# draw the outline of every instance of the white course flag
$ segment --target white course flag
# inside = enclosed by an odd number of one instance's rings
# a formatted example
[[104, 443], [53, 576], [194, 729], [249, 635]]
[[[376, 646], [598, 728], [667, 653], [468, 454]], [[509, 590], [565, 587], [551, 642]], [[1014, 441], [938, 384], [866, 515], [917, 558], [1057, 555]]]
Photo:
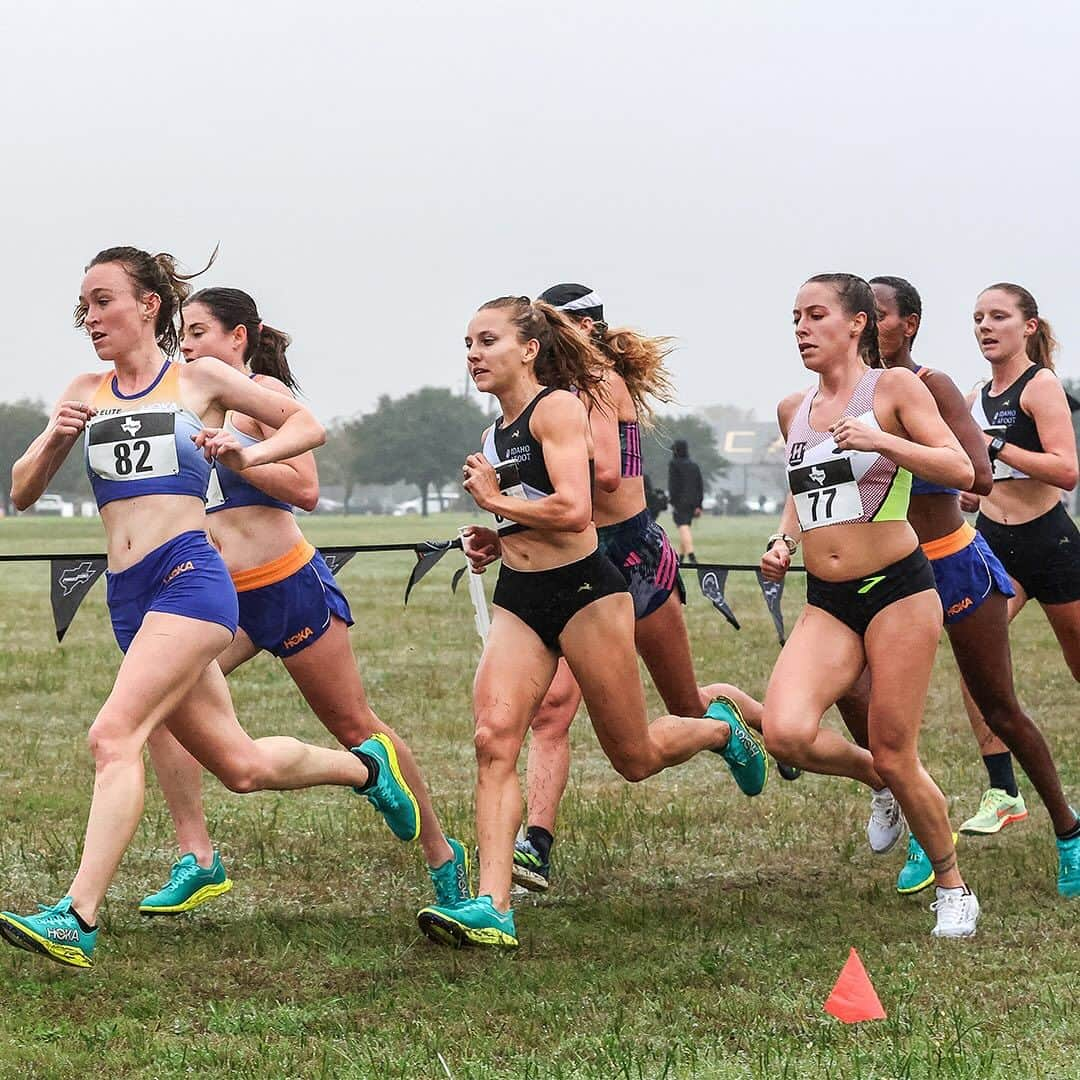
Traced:
[[[482, 575], [473, 573], [469, 568], [467, 572], [470, 597], [473, 605], [476, 629], [482, 641], [486, 643], [490, 626], [490, 618]], [[464, 526], [458, 530], [464, 544]]]

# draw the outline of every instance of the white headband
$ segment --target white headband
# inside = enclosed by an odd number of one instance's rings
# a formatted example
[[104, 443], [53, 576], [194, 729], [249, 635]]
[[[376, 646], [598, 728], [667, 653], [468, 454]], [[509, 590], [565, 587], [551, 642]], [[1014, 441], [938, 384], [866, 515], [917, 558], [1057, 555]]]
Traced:
[[594, 290], [583, 296], [558, 306], [557, 309], [567, 312], [572, 312], [603, 307], [603, 302]]

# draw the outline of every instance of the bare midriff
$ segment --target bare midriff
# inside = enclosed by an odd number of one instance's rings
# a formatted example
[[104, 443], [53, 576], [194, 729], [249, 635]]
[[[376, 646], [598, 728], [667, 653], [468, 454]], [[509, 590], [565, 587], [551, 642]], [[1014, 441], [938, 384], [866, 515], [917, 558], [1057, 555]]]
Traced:
[[531, 529], [501, 538], [502, 562], [511, 569], [522, 572], [533, 572], [553, 569], [576, 562], [589, 556], [597, 547], [597, 536], [595, 527], [591, 523], [585, 530], [578, 532], [554, 531]]
[[910, 555], [918, 544], [915, 529], [906, 521], [867, 522], [840, 524], [814, 529], [803, 534], [803, 551], [804, 563], [808, 571], [822, 580], [834, 582], [846, 581], [867, 576]]
[[304, 541], [304, 537], [291, 512], [276, 507], [262, 506], [244, 506], [233, 509], [221, 509], [209, 516], [209, 532], [212, 541], [221, 554], [230, 573], [234, 574], [266, 565], [283, 556]]
[[206, 529], [206, 518], [203, 501], [197, 497], [173, 494], [150, 494], [128, 499], [117, 499], [106, 504], [100, 512], [107, 539], [108, 569], [113, 573], [118, 573], [136, 564], [152, 551], [184, 532]]
[[1019, 478], [995, 482], [991, 494], [981, 497], [980, 509], [989, 519], [1003, 525], [1019, 525], [1036, 519], [1052, 510], [1060, 501], [1062, 493], [1060, 489], [1042, 481], [1030, 478]]

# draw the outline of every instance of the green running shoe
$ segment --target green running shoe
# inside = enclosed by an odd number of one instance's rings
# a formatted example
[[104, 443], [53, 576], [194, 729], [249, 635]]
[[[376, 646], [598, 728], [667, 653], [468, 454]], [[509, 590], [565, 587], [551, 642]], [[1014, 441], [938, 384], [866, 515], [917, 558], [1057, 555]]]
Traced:
[[435, 893], [435, 904], [440, 907], [452, 907], [462, 901], [470, 899], [472, 895], [470, 882], [471, 860], [469, 854], [462, 844], [455, 839], [447, 837], [447, 842], [453, 853], [452, 858], [440, 866], [435, 868], [429, 867], [428, 872], [433, 884]]
[[33, 916], [20, 916], [7, 912], [0, 913], [0, 936], [16, 947], [43, 955], [63, 965], [89, 970], [93, 965], [93, 957], [98, 930], [84, 931], [71, 911], [71, 898], [66, 896], [54, 906], [38, 905], [39, 913]]
[[512, 879], [514, 883], [529, 891], [546, 892], [550, 884], [550, 862], [542, 859], [538, 850], [527, 839], [515, 841], [512, 871]]
[[1061, 895], [1068, 898], [1074, 898], [1080, 896], [1080, 836], [1069, 840], [1057, 840], [1059, 856], [1058, 890]]
[[1023, 798], [1019, 793], [1015, 798], [1002, 789], [990, 788], [983, 794], [977, 813], [961, 824], [959, 832], [966, 835], [994, 835], [1011, 823], [1022, 820], [1029, 815]]
[[424, 908], [417, 914], [418, 924], [422, 932], [433, 941], [455, 948], [474, 946], [493, 948], [515, 948], [519, 945], [512, 911], [502, 913], [495, 909], [490, 896], [484, 895], [461, 902], [451, 907], [437, 905]]
[[228, 877], [216, 850], [210, 868], [205, 868], [199, 865], [194, 853], [187, 853], [173, 864], [168, 882], [161, 890], [144, 898], [139, 904], [138, 911], [146, 915], [171, 915], [189, 911], [208, 901], [229, 891], [233, 883]]
[[380, 813], [395, 836], [405, 842], [417, 840], [420, 830], [420, 817], [419, 808], [414, 794], [400, 771], [397, 755], [392, 740], [380, 731], [352, 750], [355, 755], [359, 751], [375, 759], [379, 765], [377, 782], [373, 785], [363, 789], [353, 788], [365, 797]]
[[729, 742], [719, 753], [727, 763], [738, 786], [748, 796], [758, 795], [764, 788], [768, 774], [768, 761], [763, 741], [757, 733], [745, 723], [735, 702], [725, 697], [717, 697], [710, 704], [704, 715], [710, 718], [727, 722], [730, 728]]

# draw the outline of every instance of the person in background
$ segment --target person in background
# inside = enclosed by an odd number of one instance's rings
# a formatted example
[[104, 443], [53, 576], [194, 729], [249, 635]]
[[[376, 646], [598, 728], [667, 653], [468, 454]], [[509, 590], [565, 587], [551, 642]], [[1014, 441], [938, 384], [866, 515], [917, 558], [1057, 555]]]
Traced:
[[699, 467], [689, 456], [687, 440], [679, 439], [672, 444], [672, 455], [668, 469], [668, 497], [672, 507], [674, 522], [678, 529], [681, 560], [696, 562], [691, 531], [692, 519], [701, 515], [704, 492], [702, 475]]

